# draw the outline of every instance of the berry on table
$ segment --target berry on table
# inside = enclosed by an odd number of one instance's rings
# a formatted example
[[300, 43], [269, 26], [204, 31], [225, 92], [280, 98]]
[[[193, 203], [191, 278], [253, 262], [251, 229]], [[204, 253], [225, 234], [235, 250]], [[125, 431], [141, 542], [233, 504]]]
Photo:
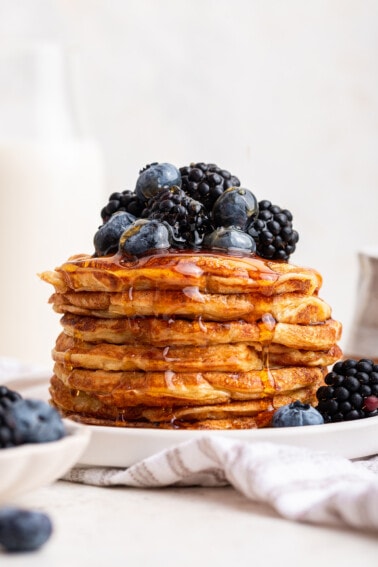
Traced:
[[232, 187], [224, 191], [215, 202], [212, 211], [212, 218], [213, 222], [216, 227], [228, 227], [232, 226], [239, 229], [244, 230], [258, 214], [258, 203], [254, 194], [248, 189], [237, 187]]
[[128, 226], [121, 236], [119, 242], [119, 247], [120, 251], [125, 252], [129, 255], [136, 256], [140, 256], [149, 251], [162, 249], [166, 249], [170, 247], [170, 238], [169, 230], [165, 224], [156, 220], [142, 219], [135, 220], [135, 222]]
[[39, 511], [27, 510], [16, 507], [5, 507], [0, 509], [0, 543], [8, 552], [25, 552], [37, 550], [50, 538], [53, 530], [52, 523], [48, 515]]
[[276, 410], [273, 415], [272, 422], [272, 427], [289, 427], [296, 426], [319, 425], [324, 423], [324, 419], [317, 409], [306, 403], [303, 403], [297, 400], [281, 407]]
[[358, 360], [350, 359], [337, 362], [326, 376], [324, 381], [326, 385], [322, 386], [318, 389], [316, 394], [318, 401], [317, 409], [323, 416], [326, 423], [346, 421], [376, 416], [378, 415], [378, 365], [369, 359], [362, 359]]
[[263, 258], [281, 260], [288, 260], [290, 256], [295, 250], [299, 237], [298, 232], [293, 229], [292, 224], [293, 218], [291, 212], [285, 209], [284, 210], [267, 200], [259, 201], [259, 211], [256, 219], [247, 227], [247, 232], [253, 237], [256, 242], [257, 248], [256, 247], [257, 254]]
[[201, 162], [197, 163], [192, 163], [188, 166], [181, 167], [180, 170], [182, 182], [181, 187], [190, 197], [204, 204], [208, 211], [210, 212], [215, 202], [222, 193], [227, 189], [231, 187], [239, 187], [240, 183], [239, 179], [228, 171], [219, 167], [215, 164], [208, 164]]
[[169, 163], [154, 163], [147, 166], [140, 173], [136, 185], [135, 191], [136, 195], [141, 201], [145, 201], [156, 195], [161, 189], [181, 185], [181, 175], [179, 170], [173, 165]]

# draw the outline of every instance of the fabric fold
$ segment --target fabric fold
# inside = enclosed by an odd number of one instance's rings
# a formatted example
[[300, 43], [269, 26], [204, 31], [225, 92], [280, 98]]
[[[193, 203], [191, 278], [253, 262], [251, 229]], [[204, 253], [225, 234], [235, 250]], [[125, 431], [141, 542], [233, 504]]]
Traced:
[[378, 455], [368, 460], [351, 461], [340, 456], [293, 446], [259, 442], [248, 443], [205, 435], [151, 456], [126, 469], [98, 467], [77, 467], [68, 472], [62, 480], [101, 486], [124, 486], [144, 488], [175, 486], [202, 486], [213, 487], [230, 485], [252, 501], [269, 505], [282, 517], [290, 520], [343, 527], [352, 527], [363, 530], [378, 531]]

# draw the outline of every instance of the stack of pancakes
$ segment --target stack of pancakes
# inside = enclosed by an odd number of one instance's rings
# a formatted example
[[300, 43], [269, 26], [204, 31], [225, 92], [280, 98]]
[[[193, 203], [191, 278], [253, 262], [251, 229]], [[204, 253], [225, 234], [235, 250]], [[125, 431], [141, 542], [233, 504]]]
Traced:
[[85, 255], [75, 256], [54, 271], [41, 273], [41, 278], [54, 286], [55, 291], [50, 300], [56, 312], [63, 314], [61, 322], [63, 328], [52, 354], [55, 364], [50, 389], [52, 402], [64, 415], [85, 423], [137, 427], [204, 429], [241, 429], [268, 426], [274, 409], [295, 400], [314, 404], [316, 390], [321, 385], [328, 366], [340, 358], [341, 352], [337, 345], [341, 332], [341, 324], [331, 318], [331, 309], [318, 295], [322, 280], [320, 274], [312, 269], [298, 267], [286, 262], [264, 260], [259, 257], [175, 250], [156, 253], [135, 259], [119, 255], [97, 258]]

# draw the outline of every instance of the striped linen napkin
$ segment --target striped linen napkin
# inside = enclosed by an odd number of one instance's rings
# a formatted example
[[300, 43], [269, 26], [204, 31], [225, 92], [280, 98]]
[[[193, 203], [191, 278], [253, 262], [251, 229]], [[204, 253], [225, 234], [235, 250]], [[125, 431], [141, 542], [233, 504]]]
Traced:
[[249, 443], [218, 437], [212, 437], [205, 435], [162, 451], [126, 469], [97, 467], [75, 467], [64, 476], [63, 480], [100, 486], [125, 486], [141, 488], [175, 486], [202, 486], [213, 487], [230, 485], [253, 501], [268, 504], [282, 517], [294, 521], [354, 528], [367, 531], [378, 531], [378, 455], [365, 459], [352, 461], [336, 455], [314, 451], [305, 448], [261, 442]]

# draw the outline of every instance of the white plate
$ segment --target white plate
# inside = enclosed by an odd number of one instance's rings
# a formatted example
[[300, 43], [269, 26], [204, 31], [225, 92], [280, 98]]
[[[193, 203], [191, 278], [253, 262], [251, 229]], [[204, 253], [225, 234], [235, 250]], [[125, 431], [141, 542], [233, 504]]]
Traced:
[[38, 444], [27, 444], [12, 448], [0, 449], [0, 503], [9, 502], [13, 497], [48, 484], [56, 480], [76, 464], [88, 444], [90, 437], [90, 429], [64, 419], [67, 433], [65, 437], [57, 441]]
[[[184, 441], [204, 435], [219, 436], [250, 442], [260, 441], [294, 445], [338, 454], [347, 458], [360, 458], [378, 453], [378, 417], [374, 417], [356, 421], [323, 425], [299, 427], [254, 429], [255, 430], [210, 431], [134, 429], [96, 426], [81, 426], [92, 431], [89, 443], [79, 459], [80, 464], [102, 466], [127, 467], [153, 454]], [[39, 375], [31, 377], [22, 377], [6, 382], [9, 387], [19, 391], [25, 397], [48, 398], [48, 376]]]

